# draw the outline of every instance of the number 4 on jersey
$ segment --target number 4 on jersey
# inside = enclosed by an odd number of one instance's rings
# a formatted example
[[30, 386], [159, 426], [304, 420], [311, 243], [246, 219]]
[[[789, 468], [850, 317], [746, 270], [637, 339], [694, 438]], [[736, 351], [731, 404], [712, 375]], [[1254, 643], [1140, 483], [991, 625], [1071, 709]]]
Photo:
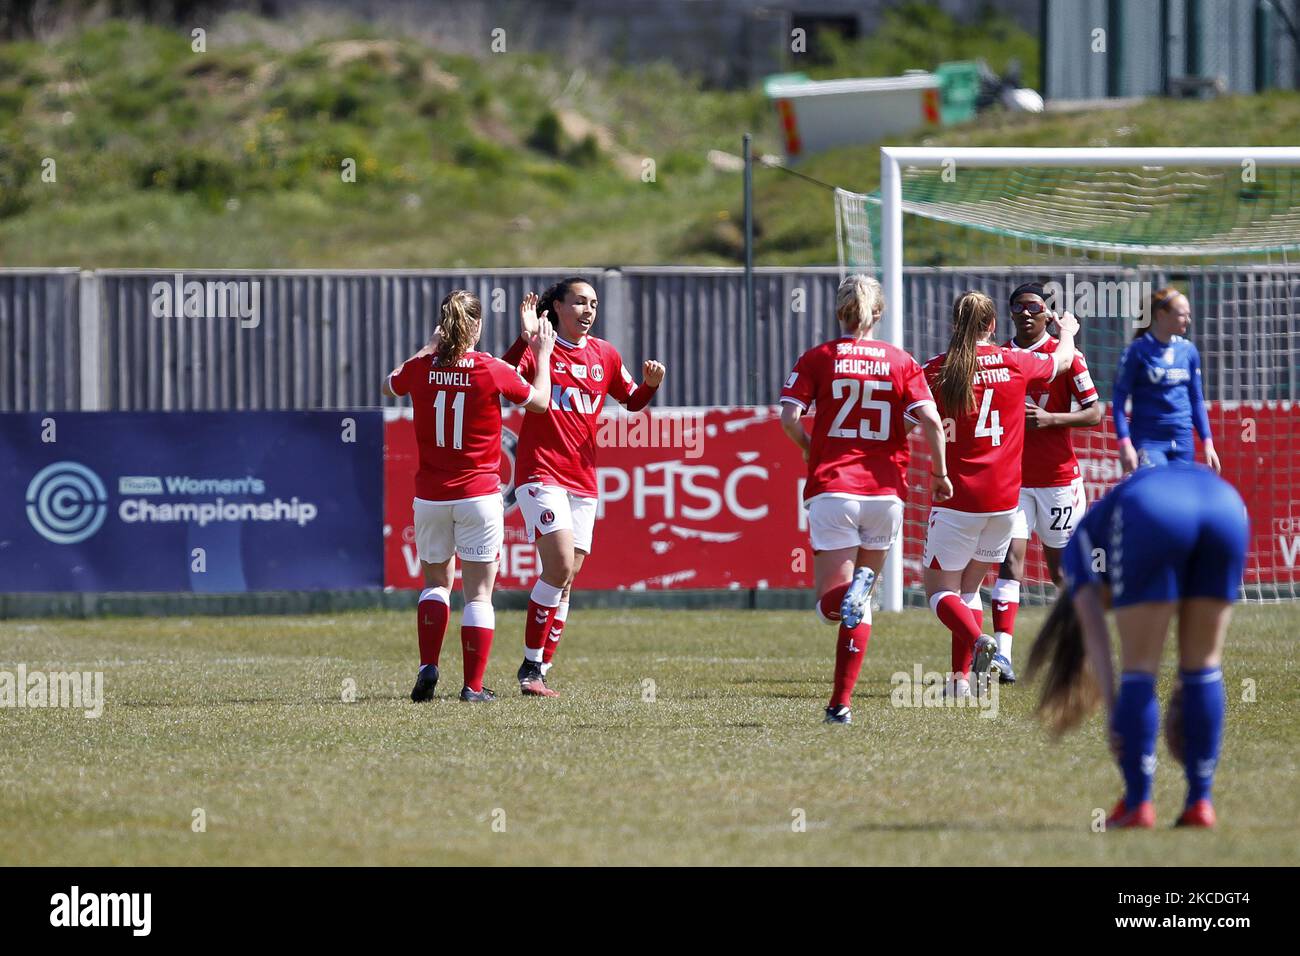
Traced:
[[979, 413], [974, 433], [974, 437], [991, 437], [993, 446], [999, 446], [1004, 430], [1000, 424], [1000, 412], [992, 409], [994, 390], [990, 388], [984, 391]]

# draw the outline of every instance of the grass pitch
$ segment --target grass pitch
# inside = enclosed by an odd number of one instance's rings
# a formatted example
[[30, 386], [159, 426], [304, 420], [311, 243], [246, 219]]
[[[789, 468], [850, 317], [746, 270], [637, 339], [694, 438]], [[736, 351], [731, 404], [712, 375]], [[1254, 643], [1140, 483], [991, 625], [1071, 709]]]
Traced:
[[[0, 670], [103, 670], [106, 705], [99, 720], [70, 709], [0, 709], [0, 862], [8, 864], [1064, 864], [1300, 864], [1300, 796], [1295, 785], [1300, 722], [1294, 642], [1300, 607], [1238, 608], [1225, 667], [1229, 711], [1216, 797], [1222, 825], [1216, 833], [1171, 831], [1184, 791], [1182, 772], [1162, 749], [1157, 788], [1158, 832], [1099, 834], [1089, 828], [1097, 808], [1108, 809], [1121, 788], [1103, 739], [1101, 719], [1057, 745], [1048, 741], [1029, 715], [1035, 692], [1022, 683], [1001, 693], [997, 719], [981, 718], [978, 711], [891, 707], [891, 673], [947, 669], [947, 633], [924, 611], [878, 616], [848, 728], [820, 724], [830, 679], [833, 633], [804, 612], [585, 611], [576, 603], [551, 682], [565, 695], [557, 700], [522, 699], [514, 692], [523, 616], [501, 612], [489, 680], [503, 700], [479, 707], [459, 703], [458, 615], [453, 615], [437, 702], [415, 706], [407, 698], [416, 667], [413, 613], [357, 613], [330, 617], [0, 622]], [[1024, 612], [1016, 655], [1023, 662], [1040, 612]], [[1165, 699], [1174, 662], [1168, 659], [1160, 692]], [[348, 681], [355, 682], [356, 701], [343, 700]], [[207, 830], [194, 832], [197, 809]]]

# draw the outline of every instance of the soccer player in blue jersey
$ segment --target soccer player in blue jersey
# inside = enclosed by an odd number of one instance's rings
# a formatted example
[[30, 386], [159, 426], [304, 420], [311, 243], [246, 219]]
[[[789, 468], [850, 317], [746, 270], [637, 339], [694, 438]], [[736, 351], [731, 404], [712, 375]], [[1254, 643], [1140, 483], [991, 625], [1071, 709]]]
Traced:
[[[1203, 393], [1199, 352], [1185, 337], [1190, 323], [1190, 308], [1187, 297], [1171, 286], [1154, 292], [1149, 307], [1150, 326], [1127, 347], [1121, 358], [1113, 390], [1112, 410], [1123, 470], [1130, 473], [1141, 464], [1163, 464], [1169, 461], [1195, 461], [1193, 430], [1203, 440], [1207, 463], [1217, 474], [1221, 466], [1212, 440]], [[1126, 399], [1132, 398], [1132, 419], [1125, 418]]]
[[[1107, 828], [1151, 828], [1156, 820], [1152, 799], [1159, 715], [1155, 680], [1170, 621], [1177, 616], [1179, 675], [1165, 720], [1168, 749], [1184, 766], [1189, 792], [1178, 826], [1213, 827], [1216, 819], [1211, 797], [1226, 708], [1221, 659], [1232, 606], [1241, 584], [1249, 538], [1246, 508], [1235, 488], [1203, 466], [1174, 460], [1162, 468], [1140, 468], [1089, 509], [1064, 550], [1061, 566], [1066, 588], [1044, 624], [1030, 655], [1029, 674], [1046, 673], [1038, 714], [1058, 734], [1080, 723], [1104, 698], [1109, 716], [1111, 747], [1124, 779], [1125, 793], [1107, 820]], [[1112, 605], [1120, 643], [1121, 672], [1116, 692], [1105, 608]]]

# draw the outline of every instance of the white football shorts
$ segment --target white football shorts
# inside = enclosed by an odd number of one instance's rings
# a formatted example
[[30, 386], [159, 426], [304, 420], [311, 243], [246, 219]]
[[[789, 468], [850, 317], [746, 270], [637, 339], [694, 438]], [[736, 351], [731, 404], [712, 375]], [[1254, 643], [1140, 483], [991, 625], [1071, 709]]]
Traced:
[[1028, 539], [1036, 532], [1043, 546], [1055, 549], [1063, 549], [1075, 527], [1086, 511], [1086, 496], [1082, 478], [1078, 477], [1070, 485], [1042, 488], [1021, 488], [1019, 506], [1015, 513], [1011, 537], [1015, 539]]
[[989, 563], [999, 563], [1004, 560], [1010, 543], [1014, 512], [987, 514], [973, 514], [941, 508], [931, 508], [923, 560], [926, 568], [937, 566], [944, 571], [962, 570], [973, 560]]
[[535, 543], [537, 536], [563, 529], [571, 529], [576, 550], [590, 554], [598, 503], [597, 499], [580, 496], [557, 486], [531, 482], [517, 487], [515, 493], [530, 541]]
[[453, 502], [436, 502], [418, 498], [413, 500], [417, 554], [421, 561], [438, 564], [445, 562], [454, 554], [463, 561], [490, 562], [498, 559], [504, 536], [504, 506], [500, 492], [490, 495]]
[[896, 496], [844, 497], [833, 494], [821, 494], [808, 501], [808, 518], [811, 543], [814, 551], [827, 551], [852, 548], [861, 548], [871, 550], [888, 550], [892, 545], [901, 527], [903, 519], [903, 502]]

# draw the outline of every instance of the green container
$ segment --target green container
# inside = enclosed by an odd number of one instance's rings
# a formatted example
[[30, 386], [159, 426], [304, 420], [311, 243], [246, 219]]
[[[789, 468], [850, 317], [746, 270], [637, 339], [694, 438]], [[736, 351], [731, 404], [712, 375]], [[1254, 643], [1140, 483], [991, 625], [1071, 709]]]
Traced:
[[976, 104], [980, 83], [980, 73], [977, 63], [969, 61], [955, 61], [941, 64], [935, 72], [940, 84], [940, 118], [943, 126], [971, 121], [976, 115]]
[[809, 82], [808, 76], [801, 72], [787, 73], [773, 74], [765, 77], [763, 85], [765, 94], [768, 98], [772, 98], [771, 90], [773, 86]]

